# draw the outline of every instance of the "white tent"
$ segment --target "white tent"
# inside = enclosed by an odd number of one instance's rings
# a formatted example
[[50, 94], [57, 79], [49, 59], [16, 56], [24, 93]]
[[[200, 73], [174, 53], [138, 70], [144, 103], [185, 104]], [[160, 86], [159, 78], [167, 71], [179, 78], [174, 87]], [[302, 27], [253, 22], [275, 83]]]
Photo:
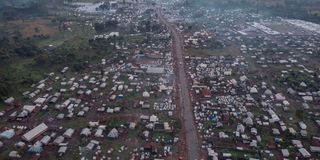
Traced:
[[115, 128], [114, 128], [108, 133], [108, 137], [111, 138], [118, 138], [118, 130]]
[[150, 96], [149, 92], [145, 91], [144, 91], [142, 96], [145, 97], [150, 97]]

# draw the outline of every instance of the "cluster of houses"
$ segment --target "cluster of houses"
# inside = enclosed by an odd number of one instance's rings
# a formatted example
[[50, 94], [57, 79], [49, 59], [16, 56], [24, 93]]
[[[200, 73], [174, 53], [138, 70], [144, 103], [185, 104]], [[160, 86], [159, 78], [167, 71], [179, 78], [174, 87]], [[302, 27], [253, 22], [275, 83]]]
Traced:
[[[10, 97], [5, 100], [6, 108], [1, 112], [0, 145], [1, 152], [7, 154], [3, 158], [30, 159], [37, 159], [49, 156], [65, 159], [163, 159], [174, 155], [177, 149], [176, 145], [179, 141], [176, 108], [174, 94], [172, 56], [170, 50], [171, 45], [168, 31], [164, 29], [155, 33], [149, 32], [149, 40], [142, 44], [129, 41], [121, 44], [117, 42], [111, 44], [117, 47], [117, 54], [108, 56], [90, 64], [82, 71], [75, 73], [67, 66], [56, 72], [52, 72], [44, 79], [32, 85], [30, 89], [22, 94], [24, 100], [20, 101], [14, 97]], [[144, 33], [127, 35], [123, 32], [113, 32], [94, 36], [96, 38], [106, 38], [118, 36], [139, 37]], [[139, 25], [139, 21], [145, 20], [142, 16], [132, 20], [132, 25]], [[136, 9], [135, 13], [144, 14], [145, 8]], [[154, 12], [150, 18], [156, 19]], [[127, 21], [119, 21], [121, 26]], [[123, 13], [128, 15], [133, 11]]]
[[[130, 28], [133, 30], [117, 31], [96, 34], [93, 40], [120, 36], [128, 40], [124, 42], [110, 42], [110, 46], [115, 46], [117, 54], [110, 55], [90, 64], [82, 71], [75, 73], [67, 66], [56, 72], [52, 72], [44, 79], [33, 85], [22, 94], [22, 101], [15, 97], [9, 97], [2, 102], [7, 106], [0, 113], [0, 159], [36, 159], [48, 157], [68, 159], [178, 159], [175, 153], [179, 148], [180, 141], [178, 116], [175, 96], [173, 60], [171, 49], [170, 33], [159, 24], [155, 10], [147, 4], [132, 5], [137, 1], [128, 1], [128, 5], [120, 12], [115, 11], [103, 15], [95, 14], [97, 22], [102, 23], [106, 20], [118, 21], [118, 27]], [[297, 20], [286, 20], [288, 24], [305, 29], [315, 34], [284, 33], [276, 28], [282, 25], [272, 23], [272, 20], [248, 11], [231, 9], [224, 10], [201, 8], [202, 12], [186, 7], [172, 9], [172, 4], [166, 12], [170, 16], [170, 20], [179, 24], [178, 28], [184, 36], [184, 47], [210, 50], [218, 44], [222, 45], [221, 49], [229, 45], [238, 46], [239, 54], [234, 53], [208, 56], [185, 56], [186, 68], [188, 75], [195, 123], [200, 139], [202, 149], [206, 151], [208, 159], [308, 159], [320, 157], [320, 137], [319, 133], [320, 123], [319, 103], [320, 95], [318, 80], [319, 67], [317, 61], [320, 43], [317, 25]], [[111, 8], [117, 8], [119, 2], [113, 0], [110, 4]], [[145, 22], [150, 22], [151, 30], [148, 30]], [[261, 23], [260, 19], [268, 20], [268, 23]], [[127, 34], [132, 31], [136, 34]]]
[[209, 159], [235, 159], [239, 158], [252, 159], [310, 159], [319, 157], [319, 112], [318, 108], [319, 102], [319, 88], [317, 84], [319, 69], [316, 56], [319, 51], [319, 35], [316, 30], [317, 25], [297, 20], [287, 21], [282, 18], [265, 16], [242, 9], [229, 9], [225, 10], [206, 8], [197, 9], [185, 7], [178, 10], [172, 9], [168, 15], [173, 15], [176, 23], [183, 34], [185, 47], [210, 50], [210, 43], [209, 38], [219, 41], [224, 47], [232, 45], [237, 46], [239, 50], [229, 54], [224, 53], [220, 54], [216, 52], [210, 56], [193, 54], [185, 57], [189, 78], [195, 121], [202, 144], [201, 147], [207, 152]]
[[[269, 71], [274, 73], [274, 75], [278, 75], [278, 80], [284, 83], [287, 88], [287, 92], [293, 96], [297, 96], [300, 100], [312, 103], [317, 100], [319, 96], [319, 92], [316, 80], [320, 77], [316, 76], [318, 71], [311, 65], [306, 62], [306, 58], [305, 56], [317, 50], [317, 47], [311, 47], [304, 49], [298, 47], [299, 45], [290, 42], [289, 37], [286, 37], [285, 43], [287, 44], [290, 43], [292, 48], [297, 47], [298, 52], [294, 52], [292, 51], [286, 54], [282, 51], [281, 45], [276, 45], [272, 50], [272, 54], [268, 53], [267, 46], [271, 44], [270, 39], [262, 38], [264, 43], [256, 47], [251, 45], [242, 45], [241, 48], [242, 53], [249, 55], [254, 60], [256, 64], [261, 66], [262, 68], [279, 67]], [[312, 44], [312, 41], [307, 42]], [[301, 45], [305, 47], [305, 45]]]
[[[185, 41], [184, 40], [184, 45], [187, 47], [192, 47], [197, 48], [201, 47], [202, 48], [206, 48], [210, 47], [207, 45], [211, 43], [209, 42], [212, 41], [213, 37], [212, 33], [209, 33], [205, 30], [201, 31], [195, 32], [191, 35], [189, 37], [188, 35], [184, 35]], [[180, 29], [183, 29], [183, 26], [181, 26]]]
[[[273, 85], [263, 81], [259, 82], [250, 79], [246, 70], [248, 66], [243, 57], [236, 57], [212, 56], [208, 58], [192, 57], [185, 57], [189, 68], [189, 73], [194, 103], [194, 116], [198, 131], [202, 139], [202, 148], [208, 151], [208, 156], [213, 159], [235, 157], [238, 153], [245, 154], [252, 158], [258, 158], [262, 155], [269, 158], [280, 157], [284, 158], [297, 157], [304, 159], [316, 156], [319, 152], [318, 136], [314, 132], [310, 135], [307, 128], [314, 124], [308, 124], [303, 121], [299, 121], [295, 123], [294, 115], [290, 116], [291, 121], [277, 112], [285, 110], [287, 113], [290, 109], [291, 105], [286, 95], [280, 92]], [[319, 124], [312, 126], [318, 128]], [[307, 137], [313, 140], [306, 140]]]

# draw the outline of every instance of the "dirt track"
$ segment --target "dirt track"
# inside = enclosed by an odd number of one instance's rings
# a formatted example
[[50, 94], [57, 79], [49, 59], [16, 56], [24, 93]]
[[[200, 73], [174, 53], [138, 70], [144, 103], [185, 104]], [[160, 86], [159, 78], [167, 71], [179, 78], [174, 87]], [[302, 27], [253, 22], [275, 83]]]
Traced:
[[162, 15], [160, 10], [158, 8], [158, 15], [161, 22], [161, 23], [165, 24], [168, 29], [171, 33], [172, 39], [172, 50], [174, 62], [175, 69], [177, 74], [175, 75], [176, 77], [176, 81], [179, 87], [178, 96], [179, 94], [180, 100], [181, 114], [183, 118], [182, 120], [184, 124], [184, 131], [186, 136], [187, 150], [188, 154], [187, 156], [189, 160], [195, 160], [200, 158], [200, 149], [199, 142], [197, 134], [197, 132], [194, 121], [193, 112], [192, 106], [189, 93], [188, 84], [187, 78], [184, 65], [185, 66], [184, 62], [182, 45], [183, 45], [180, 34], [177, 30], [174, 25], [170, 24]]

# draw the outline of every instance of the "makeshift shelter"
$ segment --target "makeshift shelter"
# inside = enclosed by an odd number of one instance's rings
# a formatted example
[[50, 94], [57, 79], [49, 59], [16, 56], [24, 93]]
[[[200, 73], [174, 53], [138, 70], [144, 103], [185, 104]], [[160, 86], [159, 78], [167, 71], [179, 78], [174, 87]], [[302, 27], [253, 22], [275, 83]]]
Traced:
[[119, 134], [118, 130], [115, 128], [114, 128], [108, 133], [108, 137], [111, 138], [118, 138], [118, 134]]
[[0, 134], [0, 138], [11, 139], [15, 134], [15, 133], [14, 129], [9, 129], [5, 131]]

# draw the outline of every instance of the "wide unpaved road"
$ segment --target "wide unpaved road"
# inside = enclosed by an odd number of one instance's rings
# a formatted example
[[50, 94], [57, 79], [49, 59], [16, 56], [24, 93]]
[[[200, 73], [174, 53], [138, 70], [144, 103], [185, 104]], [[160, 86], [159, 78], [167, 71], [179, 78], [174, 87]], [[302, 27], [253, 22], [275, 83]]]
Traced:
[[173, 58], [175, 65], [174, 65], [176, 70], [178, 74], [177, 81], [179, 87], [179, 91], [178, 93], [180, 101], [180, 105], [181, 109], [185, 131], [186, 139], [187, 146], [188, 156], [187, 156], [189, 160], [194, 160], [199, 159], [200, 155], [200, 149], [198, 140], [197, 131], [195, 126], [192, 107], [189, 93], [188, 89], [188, 85], [187, 78], [184, 66], [183, 52], [182, 45], [183, 45], [180, 34], [177, 30], [174, 25], [170, 24], [163, 16], [161, 13], [160, 9], [158, 9], [158, 15], [161, 22], [166, 25], [169, 30], [170, 30], [173, 41], [172, 45], [173, 47]]

